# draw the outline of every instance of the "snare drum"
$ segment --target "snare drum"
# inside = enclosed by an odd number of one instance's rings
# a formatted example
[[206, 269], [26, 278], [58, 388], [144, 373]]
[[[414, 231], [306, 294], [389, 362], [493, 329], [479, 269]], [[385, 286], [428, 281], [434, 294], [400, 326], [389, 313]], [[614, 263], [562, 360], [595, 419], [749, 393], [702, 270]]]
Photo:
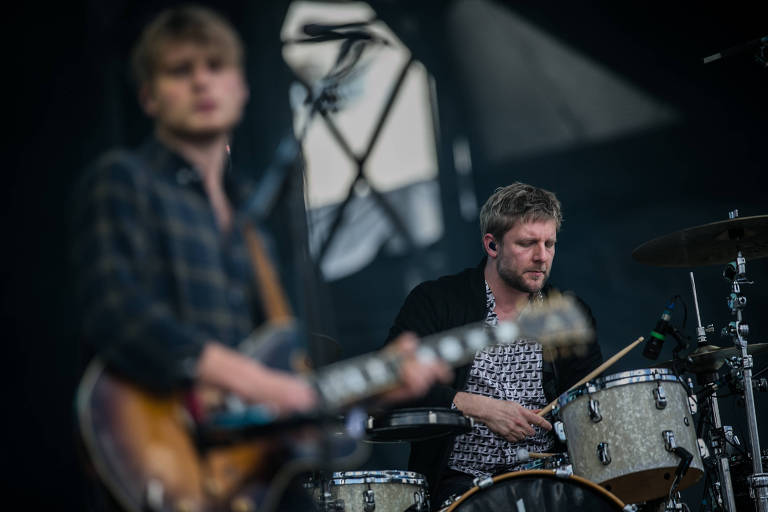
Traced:
[[670, 370], [660, 368], [622, 372], [591, 381], [559, 396], [556, 414], [562, 421], [567, 439], [568, 451], [574, 474], [600, 484], [626, 502], [635, 503], [668, 496], [680, 458], [672, 451], [676, 447], [682, 447], [694, 457], [678, 488], [682, 490], [694, 484], [705, 473], [699, 452], [695, 428], [685, 387]]
[[473, 512], [518, 511], [566, 511], [581, 510], [595, 512], [613, 512], [622, 511], [625, 505], [619, 498], [602, 488], [583, 478], [550, 470], [529, 470], [503, 474], [483, 482], [467, 491], [452, 504], [440, 512]]
[[[402, 512], [409, 510], [416, 512], [427, 512], [429, 508], [428, 489], [424, 476], [415, 472], [391, 470], [381, 471], [354, 471], [333, 473], [328, 488], [330, 498], [326, 503], [324, 508], [328, 510], [350, 512], [361, 512], [372, 510], [379, 512]], [[322, 511], [323, 506], [318, 503]]]

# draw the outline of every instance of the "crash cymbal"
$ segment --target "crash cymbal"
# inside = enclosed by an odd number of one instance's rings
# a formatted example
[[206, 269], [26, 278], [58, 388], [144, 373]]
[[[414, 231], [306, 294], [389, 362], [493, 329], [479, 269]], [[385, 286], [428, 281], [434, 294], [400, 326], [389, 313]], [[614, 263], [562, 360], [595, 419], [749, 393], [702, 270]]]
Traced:
[[736, 259], [739, 250], [747, 260], [755, 259], [768, 256], [768, 215], [741, 217], [689, 228], [659, 237], [644, 243], [633, 251], [632, 256], [636, 261], [645, 264], [664, 267], [693, 267], [728, 263]]
[[[741, 350], [735, 346], [729, 347], [721, 347], [713, 345], [708, 345], [697, 348], [687, 356], [688, 357], [678, 361], [672, 360], [656, 363], [650, 367], [655, 368], [672, 368], [676, 364], [680, 364], [684, 370], [695, 373], [716, 371], [724, 364], [727, 359], [740, 356]], [[756, 355], [768, 353], [768, 343], [752, 343], [747, 345], [747, 353], [751, 355]]]

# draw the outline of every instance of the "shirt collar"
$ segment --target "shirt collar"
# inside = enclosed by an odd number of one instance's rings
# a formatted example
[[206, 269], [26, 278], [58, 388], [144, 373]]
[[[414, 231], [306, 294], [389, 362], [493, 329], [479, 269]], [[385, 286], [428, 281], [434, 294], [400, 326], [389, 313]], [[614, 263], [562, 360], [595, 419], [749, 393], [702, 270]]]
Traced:
[[[168, 175], [177, 184], [182, 187], [192, 187], [205, 194], [200, 174], [193, 164], [181, 155], [164, 144], [153, 134], [146, 139], [139, 149], [140, 154], [148, 162], [151, 167], [159, 172]], [[241, 184], [236, 180], [232, 169], [225, 167], [224, 176], [224, 190], [231, 202], [236, 208], [240, 205], [242, 198]]]

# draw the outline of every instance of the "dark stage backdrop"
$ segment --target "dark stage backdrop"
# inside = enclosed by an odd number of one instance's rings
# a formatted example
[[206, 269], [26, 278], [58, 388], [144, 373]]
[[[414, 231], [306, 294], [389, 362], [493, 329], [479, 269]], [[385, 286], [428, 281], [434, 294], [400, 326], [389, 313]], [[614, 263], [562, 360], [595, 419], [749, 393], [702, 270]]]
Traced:
[[[640, 265], [631, 259], [631, 251], [642, 242], [676, 230], [725, 219], [729, 209], [738, 208], [743, 216], [768, 214], [766, 137], [768, 71], [752, 61], [753, 52], [704, 66], [700, 57], [768, 33], [765, 12], [748, 2], [715, 8], [605, 2], [511, 7], [505, 2], [373, 2], [373, 6], [435, 75], [440, 109], [440, 186], [446, 235], [417, 256], [381, 256], [364, 270], [318, 289], [332, 321], [326, 328], [349, 356], [378, 348], [407, 291], [419, 281], [476, 264], [481, 255], [475, 218], [462, 217], [458, 197], [468, 191], [454, 169], [453, 144], [458, 139], [468, 139], [473, 163], [469, 187], [480, 203], [497, 187], [518, 179], [553, 190], [563, 200], [565, 219], [551, 281], [579, 293], [594, 309], [602, 351], [607, 357], [652, 328], [670, 296], [680, 293], [688, 304], [687, 334], [695, 334], [688, 271], [695, 270], [703, 319], [718, 329], [731, 320], [725, 302], [729, 290], [718, 266], [689, 269], [663, 269]], [[73, 396], [81, 370], [67, 261], [69, 189], [87, 164], [108, 147], [137, 145], [150, 127], [139, 111], [127, 75], [127, 54], [140, 28], [165, 2], [124, 2], [13, 6], [4, 38], [8, 52], [6, 111], [11, 111], [6, 147], [6, 199], [2, 204], [4, 242], [2, 324], [5, 331], [8, 405], [2, 421], [6, 429], [7, 498], [19, 498], [29, 509], [83, 509], [82, 477], [73, 435]], [[257, 175], [271, 159], [281, 135], [290, 128], [287, 95], [290, 76], [280, 57], [279, 30], [287, 3], [232, 1], [209, 3], [231, 18], [246, 40], [252, 100], [234, 143], [236, 163]], [[575, 122], [594, 119], [579, 99], [601, 97], [572, 72], [585, 62], [646, 99], [644, 110], [620, 95], [604, 94], [613, 107], [599, 118], [613, 120], [624, 110], [635, 116], [656, 110], [663, 122], [592, 138], [589, 124]], [[768, 342], [768, 259], [747, 265], [755, 284], [746, 288], [751, 342]], [[535, 129], [548, 134], [539, 111], [564, 124], [567, 142], [527, 153], [521, 141]], [[365, 468], [405, 469], [406, 448], [401, 445], [376, 446]], [[557, 84], [558, 96], [537, 96], [542, 110], [521, 108], [519, 94], [540, 75]], [[511, 43], [520, 60], [548, 73], [506, 76], [497, 64]], [[722, 401], [724, 422], [735, 426], [746, 441], [744, 410], [730, 397]], [[649, 367], [638, 349], [610, 371]], [[577, 56], [552, 70], [548, 56]], [[685, 494], [691, 507], [697, 507], [701, 485]], [[518, 44], [506, 26], [533, 37]], [[766, 397], [758, 394], [758, 415], [765, 415]], [[671, 343], [666, 343], [661, 358], [671, 358]], [[768, 364], [768, 357], [757, 357], [757, 370]], [[536, 51], [536, 40], [546, 48], [556, 48], [549, 53]], [[489, 14], [502, 25], [484, 26]], [[726, 346], [728, 341], [715, 335], [709, 341]], [[763, 446], [768, 446], [765, 422], [761, 426]], [[675, 323], [682, 322], [682, 311], [675, 311]], [[290, 284], [296, 301], [301, 289]], [[290, 274], [290, 252], [284, 268]], [[568, 109], [547, 109], [556, 103]]]

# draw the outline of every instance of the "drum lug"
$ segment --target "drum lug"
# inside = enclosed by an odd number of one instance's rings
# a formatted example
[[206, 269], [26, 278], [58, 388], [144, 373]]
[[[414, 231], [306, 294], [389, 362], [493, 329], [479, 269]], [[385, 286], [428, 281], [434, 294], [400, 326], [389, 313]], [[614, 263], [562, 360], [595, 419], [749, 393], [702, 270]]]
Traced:
[[487, 476], [489, 477], [482, 478], [478, 477], [474, 479], [473, 480], [473, 485], [482, 489], [489, 487], [494, 484], [492, 476]]
[[590, 418], [593, 423], [597, 423], [601, 421], [602, 417], [599, 410], [599, 401], [590, 398], [588, 404], [588, 413]]
[[697, 400], [698, 400], [697, 396], [692, 393], [693, 387], [693, 383], [690, 377], [687, 380], [688, 391], [689, 393], [688, 399], [689, 407], [692, 416], [693, 415], [697, 414], [698, 408]]
[[667, 401], [666, 394], [662, 385], [661, 382], [659, 382], [656, 389], [653, 390], [653, 394], [655, 402], [656, 408], [660, 410], [665, 409], [667, 405]]
[[565, 443], [567, 439], [566, 434], [564, 428], [564, 423], [561, 421], [556, 421], [553, 425], [554, 432], [560, 442]]
[[669, 452], [673, 452], [677, 446], [675, 438], [674, 432], [670, 430], [663, 430], [662, 434], [665, 446], [665, 449]]
[[624, 512], [636, 512], [639, 510], [637, 505], [635, 504], [628, 504], [621, 510]]
[[708, 448], [705, 442], [702, 438], [697, 438], [697, 443], [699, 451], [701, 458], [705, 459], [709, 457], [710, 453]]
[[602, 442], [597, 445], [597, 454], [598, 458], [603, 465], [609, 465], [611, 462], [611, 458], [609, 450], [609, 444], [605, 442]]
[[423, 491], [419, 490], [419, 491], [414, 492], [414, 504], [416, 512], [428, 512], [428, 501], [425, 496]]
[[372, 489], [368, 489], [363, 492], [363, 508], [364, 512], [372, 512], [376, 509], [375, 500], [375, 494]]

